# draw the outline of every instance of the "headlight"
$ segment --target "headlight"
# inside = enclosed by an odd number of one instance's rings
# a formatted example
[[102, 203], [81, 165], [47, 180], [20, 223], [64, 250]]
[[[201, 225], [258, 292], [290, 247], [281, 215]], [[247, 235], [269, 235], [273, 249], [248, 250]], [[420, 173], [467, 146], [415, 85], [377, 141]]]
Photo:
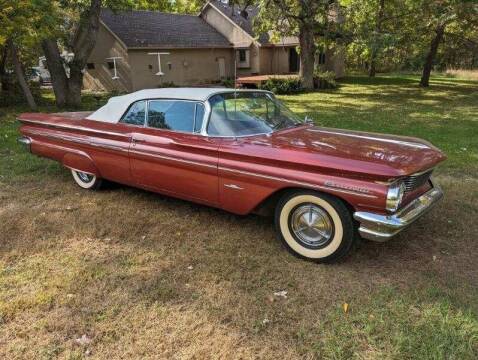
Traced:
[[391, 184], [388, 191], [387, 196], [386, 205], [386, 209], [391, 212], [395, 212], [399, 207], [403, 198], [404, 193], [406, 188], [405, 189], [405, 185], [402, 180], [398, 180]]

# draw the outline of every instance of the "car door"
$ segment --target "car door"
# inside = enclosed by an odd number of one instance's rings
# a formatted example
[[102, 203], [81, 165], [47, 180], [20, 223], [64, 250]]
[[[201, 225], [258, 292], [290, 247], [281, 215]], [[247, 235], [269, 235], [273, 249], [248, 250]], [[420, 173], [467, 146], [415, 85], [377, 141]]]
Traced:
[[153, 190], [179, 197], [212, 205], [218, 205], [218, 148], [215, 142], [200, 133], [205, 111], [204, 105], [200, 102], [181, 100], [156, 99], [147, 101], [147, 119], [145, 128], [137, 128], [133, 134], [130, 149], [130, 163], [132, 176], [138, 185]]

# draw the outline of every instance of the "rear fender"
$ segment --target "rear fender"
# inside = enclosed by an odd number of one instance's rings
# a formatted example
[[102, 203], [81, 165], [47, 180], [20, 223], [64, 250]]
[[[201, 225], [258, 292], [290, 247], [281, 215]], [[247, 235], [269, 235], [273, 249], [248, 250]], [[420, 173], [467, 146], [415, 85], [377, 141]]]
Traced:
[[77, 170], [100, 177], [101, 175], [98, 170], [93, 161], [86, 153], [82, 152], [77, 152], [73, 153], [69, 152], [69, 153], [65, 154], [62, 160], [62, 164], [66, 167], [75, 170]]

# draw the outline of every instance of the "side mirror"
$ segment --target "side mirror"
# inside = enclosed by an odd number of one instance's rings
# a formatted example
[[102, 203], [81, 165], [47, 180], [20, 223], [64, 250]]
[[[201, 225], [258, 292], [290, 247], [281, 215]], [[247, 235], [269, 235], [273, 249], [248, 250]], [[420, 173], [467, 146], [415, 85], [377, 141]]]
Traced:
[[308, 116], [306, 116], [304, 120], [305, 123], [308, 124], [314, 125], [314, 123], [313, 119]]

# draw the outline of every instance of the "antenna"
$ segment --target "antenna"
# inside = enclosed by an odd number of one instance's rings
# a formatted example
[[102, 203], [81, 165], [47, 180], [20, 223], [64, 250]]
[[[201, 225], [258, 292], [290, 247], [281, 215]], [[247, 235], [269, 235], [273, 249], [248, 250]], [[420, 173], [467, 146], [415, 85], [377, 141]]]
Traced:
[[158, 64], [158, 71], [155, 75], [159, 76], [163, 76], [165, 74], [162, 72], [161, 65], [161, 60], [160, 56], [163, 55], [170, 55], [170, 53], [168, 52], [151, 52], [153, 53], [148, 53], [148, 55], [155, 55], [157, 56]]
[[119, 78], [117, 71], [116, 60], [119, 60], [123, 58], [121, 57], [111, 57], [109, 58], [105, 58], [108, 60], [113, 60], [114, 70], [114, 76], [111, 78], [114, 80], [120, 79]]

